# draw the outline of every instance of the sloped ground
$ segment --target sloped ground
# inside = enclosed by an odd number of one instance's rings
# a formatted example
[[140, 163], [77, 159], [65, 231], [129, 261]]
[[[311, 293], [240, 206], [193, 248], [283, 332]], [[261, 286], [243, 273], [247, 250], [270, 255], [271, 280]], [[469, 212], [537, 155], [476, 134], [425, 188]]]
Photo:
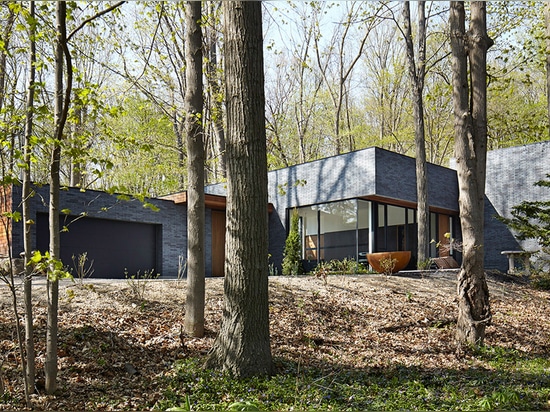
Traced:
[[[63, 280], [60, 288], [59, 379], [59, 395], [44, 396], [42, 373], [46, 316], [44, 281], [38, 281], [34, 293], [39, 378], [37, 394], [32, 396], [35, 409], [74, 410], [151, 409], [163, 395], [162, 380], [176, 359], [204, 355], [211, 346], [219, 326], [223, 297], [223, 279], [207, 279], [206, 338], [194, 339], [182, 335], [185, 294], [185, 281], [151, 281], [139, 284], [122, 281], [86, 280], [83, 286]], [[313, 277], [270, 277], [270, 311], [273, 356], [277, 359], [297, 362], [305, 368], [310, 365], [326, 368], [384, 368], [398, 365], [437, 370], [458, 370], [479, 366], [487, 368], [483, 361], [457, 351], [454, 336], [456, 308], [454, 275], [447, 274], [418, 278], [376, 275], [329, 276], [327, 284]], [[514, 349], [528, 355], [550, 354], [550, 294], [521, 284], [493, 278], [489, 280], [494, 323], [487, 330], [487, 345]], [[22, 384], [10, 296], [7, 286], [0, 287], [0, 349], [2, 356], [2, 379], [6, 392], [0, 400], [0, 409], [23, 408]]]

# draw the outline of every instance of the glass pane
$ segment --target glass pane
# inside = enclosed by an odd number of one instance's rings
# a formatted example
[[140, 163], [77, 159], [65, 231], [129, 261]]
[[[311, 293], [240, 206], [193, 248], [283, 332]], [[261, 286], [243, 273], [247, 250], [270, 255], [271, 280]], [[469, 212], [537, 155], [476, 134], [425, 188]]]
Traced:
[[416, 215], [417, 211], [414, 209], [407, 209], [407, 218], [408, 218], [406, 230], [406, 245], [405, 250], [409, 250], [412, 252], [412, 256], [416, 256], [417, 252], [417, 232]]
[[302, 242], [303, 251], [302, 255], [304, 259], [317, 261], [318, 233], [318, 229], [317, 210], [312, 207], [303, 207], [298, 209], [301, 224]]
[[348, 200], [346, 201], [318, 205], [320, 212], [320, 231], [321, 235], [322, 259], [329, 261], [335, 259], [341, 260], [345, 258], [356, 259], [356, 233], [357, 221], [356, 200]]
[[385, 218], [386, 214], [386, 205], [378, 204], [377, 211], [378, 216], [377, 219], [378, 223], [376, 229], [376, 246], [374, 251], [377, 252], [383, 251], [387, 251]]
[[389, 205], [387, 206], [388, 214], [388, 226], [403, 225], [405, 224], [405, 213], [406, 209], [405, 208], [396, 206]]
[[430, 257], [437, 257], [438, 253], [436, 244], [438, 240], [437, 231], [437, 217], [436, 213], [430, 213], [430, 239], [432, 239], [435, 241], [430, 243]]
[[366, 255], [369, 251], [370, 224], [371, 220], [371, 202], [362, 200], [357, 200], [358, 229], [358, 246], [359, 256], [358, 261], [361, 263], [367, 264]]
[[405, 225], [406, 209], [402, 207], [387, 205], [387, 211], [388, 219], [386, 231], [387, 235], [387, 242], [386, 246], [388, 251], [400, 251], [406, 249], [405, 234]]

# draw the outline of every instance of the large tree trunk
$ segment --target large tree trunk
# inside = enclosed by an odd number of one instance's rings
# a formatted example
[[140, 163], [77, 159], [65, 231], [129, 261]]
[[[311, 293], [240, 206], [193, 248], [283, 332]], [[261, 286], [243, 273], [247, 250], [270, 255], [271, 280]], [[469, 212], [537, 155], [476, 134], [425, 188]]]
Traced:
[[223, 2], [225, 30], [224, 36], [227, 121], [227, 166], [228, 178], [226, 256], [224, 292], [224, 308], [220, 332], [215, 342], [207, 362], [207, 367], [217, 367], [228, 371], [236, 376], [264, 375], [272, 372], [272, 360], [270, 346], [268, 298], [267, 167], [266, 152], [265, 107], [261, 2]]
[[[488, 289], [484, 272], [484, 198], [487, 140], [486, 97], [486, 53], [492, 42], [486, 32], [486, 11], [484, 2], [472, 2], [470, 31], [465, 33], [465, 11], [463, 2], [451, 2], [450, 19], [453, 82], [453, 102], [455, 118], [455, 151], [459, 188], [459, 202], [463, 249], [463, 263], [458, 275], [458, 304], [457, 339], [460, 344], [483, 345], [485, 330], [491, 319]], [[470, 62], [471, 86], [468, 81], [468, 57]]]
[[415, 154], [416, 170], [417, 204], [417, 221], [418, 225], [417, 244], [417, 267], [422, 266], [429, 256], [429, 215], [428, 182], [425, 141], [423, 94], [425, 74], [426, 27], [425, 8], [425, 1], [418, 1], [418, 62], [415, 57], [412, 34], [410, 8], [410, 2], [406, 1], [404, 5], [405, 36], [410, 80], [413, 102], [413, 111], [415, 126], [415, 142], [416, 150]]
[[204, 332], [205, 280], [205, 206], [204, 183], [204, 165], [205, 157], [203, 139], [203, 117], [202, 46], [201, 11], [201, 1], [188, 1], [185, 6], [186, 24], [186, 78], [187, 87], [185, 95], [185, 103], [187, 138], [188, 166], [188, 194], [187, 198], [188, 212], [187, 220], [188, 224], [188, 235], [187, 290], [185, 320], [184, 325], [187, 333], [196, 337], [202, 337]]
[[[27, 360], [26, 369], [26, 380], [28, 393], [33, 393], [35, 384], [35, 356], [34, 335], [32, 301], [32, 268], [30, 264], [32, 253], [32, 236], [31, 232], [32, 226], [30, 214], [30, 198], [32, 197], [31, 180], [31, 157], [32, 149], [31, 144], [33, 129], [34, 97], [35, 97], [35, 72], [36, 55], [35, 26], [31, 24], [29, 36], [30, 40], [29, 57], [29, 76], [27, 90], [26, 113], [24, 148], [24, 160], [22, 194], [22, 214], [24, 225], [24, 236], [23, 240], [24, 248], [25, 275], [24, 280], [25, 322], [25, 348]], [[32, 20], [35, 18], [35, 2], [31, 0], [29, 8], [29, 14]]]

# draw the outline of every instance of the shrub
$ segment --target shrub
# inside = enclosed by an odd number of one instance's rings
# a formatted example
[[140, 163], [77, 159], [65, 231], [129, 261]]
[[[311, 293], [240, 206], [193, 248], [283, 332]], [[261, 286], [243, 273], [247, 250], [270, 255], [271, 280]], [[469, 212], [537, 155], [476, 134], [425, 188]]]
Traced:
[[[516, 232], [516, 236], [519, 240], [534, 239], [544, 248], [550, 248], [550, 201], [525, 201], [513, 207], [511, 213], [513, 217], [510, 219], [501, 217], [498, 219], [505, 223]], [[548, 180], [542, 180], [535, 183], [535, 186], [547, 187], [550, 188], [550, 174], [547, 175]]]
[[299, 217], [297, 209], [294, 209], [292, 213], [289, 233], [285, 243], [282, 266], [282, 274], [287, 276], [290, 275], [294, 276], [303, 274], [303, 270], [301, 262], [301, 242], [299, 230]]
[[[541, 289], [550, 289], [549, 257], [550, 247], [550, 201], [525, 201], [513, 207], [511, 213], [513, 217], [511, 219], [500, 217], [498, 219], [508, 225], [515, 233], [516, 238], [520, 240], [534, 239], [538, 242], [541, 248], [536, 259], [534, 273], [531, 279], [534, 287]], [[538, 181], [533, 185], [550, 188], [550, 174], [547, 174], [547, 180]]]

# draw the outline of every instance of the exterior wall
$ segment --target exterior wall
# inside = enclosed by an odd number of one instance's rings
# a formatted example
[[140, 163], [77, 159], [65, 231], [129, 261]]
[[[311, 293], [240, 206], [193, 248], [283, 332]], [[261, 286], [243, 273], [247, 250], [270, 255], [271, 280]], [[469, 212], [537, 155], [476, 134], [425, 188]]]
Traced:
[[[176, 205], [173, 201], [153, 199], [148, 200], [160, 209], [159, 213], [143, 207], [142, 203], [136, 200], [119, 200], [116, 195], [112, 195], [102, 192], [90, 190], [82, 192], [78, 189], [72, 188], [60, 192], [61, 209], [69, 209], [72, 215], [78, 215], [85, 212], [89, 217], [131, 222], [149, 223], [161, 225], [160, 252], [162, 256], [162, 265], [161, 276], [166, 277], [177, 277], [179, 255], [186, 256], [187, 234], [186, 227], [187, 211], [185, 205]], [[37, 213], [48, 213], [49, 186], [35, 187], [37, 193], [31, 203], [31, 214], [36, 222]], [[16, 256], [23, 251], [23, 223], [14, 224], [12, 239], [12, 250]], [[13, 186], [13, 194], [14, 204], [18, 204], [21, 197], [21, 187]], [[36, 234], [33, 230], [32, 243], [36, 248]]]
[[540, 247], [533, 241], [526, 241], [518, 242], [504, 224], [495, 219], [495, 214], [510, 218], [512, 207], [517, 205], [524, 201], [548, 200], [548, 188], [535, 186], [535, 182], [545, 179], [550, 170], [550, 141], [496, 150], [488, 152], [487, 160], [485, 230], [486, 268], [504, 271], [508, 268], [507, 258], [499, 253], [504, 250], [516, 250], [521, 249], [535, 251]]
[[[415, 159], [413, 158], [378, 148], [375, 148], [376, 152], [376, 181], [375, 194], [381, 196], [393, 199], [417, 203], [416, 186], [416, 172]], [[433, 164], [428, 164], [428, 199], [430, 206], [443, 209], [450, 211], [458, 212], [458, 183], [456, 171], [445, 167]]]

